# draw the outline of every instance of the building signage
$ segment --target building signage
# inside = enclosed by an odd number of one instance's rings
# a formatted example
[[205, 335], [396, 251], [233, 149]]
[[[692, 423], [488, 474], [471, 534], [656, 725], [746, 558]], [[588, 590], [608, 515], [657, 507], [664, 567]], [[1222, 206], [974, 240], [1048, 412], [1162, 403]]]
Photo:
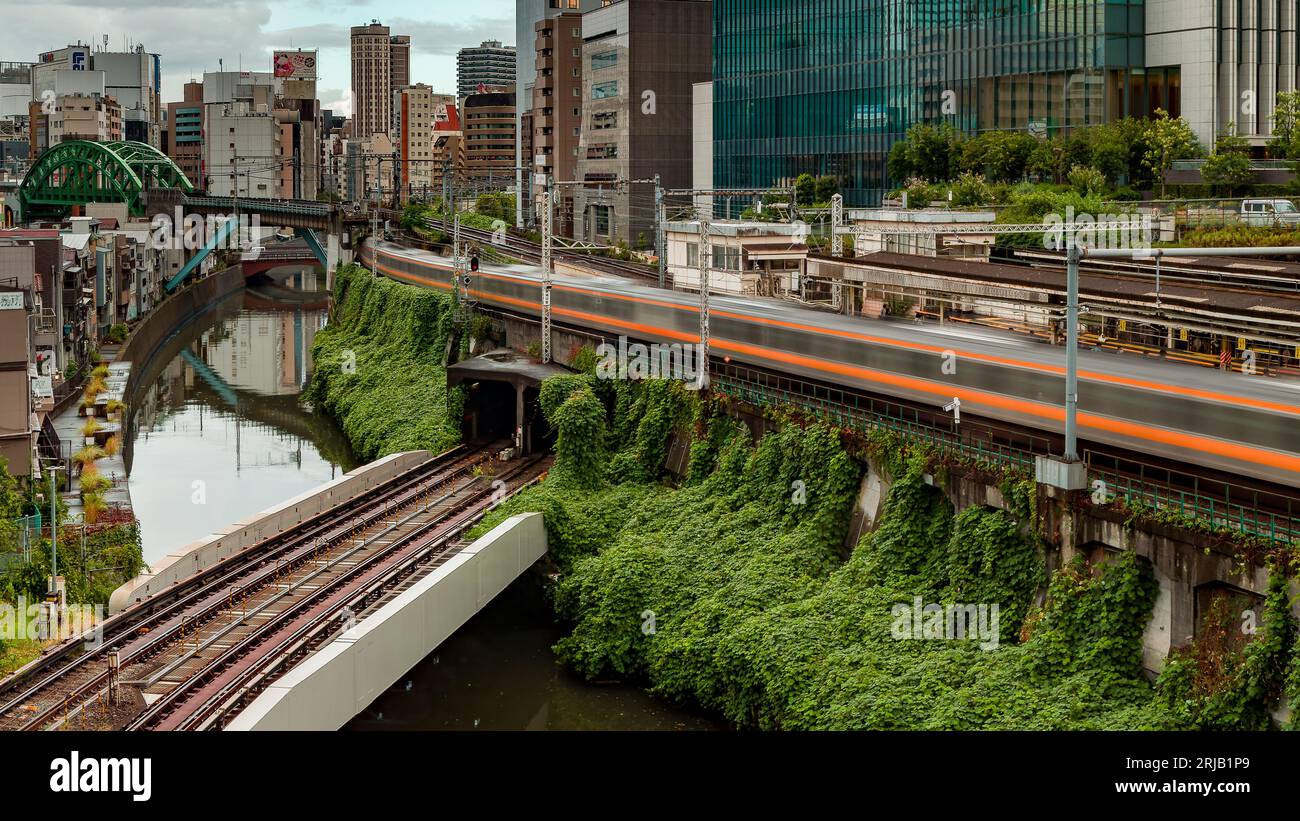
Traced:
[[290, 78], [304, 80], [316, 80], [316, 51], [276, 51], [273, 55], [273, 68], [274, 76], [278, 78]]
[[31, 391], [33, 396], [52, 398], [53, 393], [51, 376], [39, 376], [31, 378]]
[[0, 293], [0, 310], [24, 309], [24, 294], [19, 290], [14, 292], [4, 292]]

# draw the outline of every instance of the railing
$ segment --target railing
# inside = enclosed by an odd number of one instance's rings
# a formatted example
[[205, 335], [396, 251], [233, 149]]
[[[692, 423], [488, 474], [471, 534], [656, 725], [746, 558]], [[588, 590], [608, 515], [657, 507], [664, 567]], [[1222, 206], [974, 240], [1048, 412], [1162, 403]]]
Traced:
[[[759, 407], [791, 406], [844, 428], [863, 431], [879, 427], [925, 443], [938, 452], [983, 464], [1033, 473], [1036, 455], [1050, 455], [1050, 439], [1029, 434], [985, 428], [981, 437], [968, 429], [959, 432], [931, 421], [926, 413], [910, 407], [792, 378], [728, 364], [713, 364], [709, 381], [713, 389]], [[1228, 530], [1280, 544], [1300, 543], [1300, 498], [1197, 476], [1085, 449], [1090, 488], [1096, 480], [1102, 481], [1109, 501], [1122, 498]]]

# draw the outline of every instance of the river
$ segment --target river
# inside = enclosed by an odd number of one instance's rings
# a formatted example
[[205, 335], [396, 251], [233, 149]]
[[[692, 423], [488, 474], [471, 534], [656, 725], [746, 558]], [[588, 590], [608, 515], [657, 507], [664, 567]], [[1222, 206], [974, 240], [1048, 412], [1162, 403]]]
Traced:
[[[334, 420], [303, 405], [298, 398], [311, 373], [310, 349], [315, 333], [327, 323], [328, 309], [321, 276], [314, 270], [272, 271], [273, 281], [239, 291], [180, 329], [143, 368], [135, 396], [129, 397], [130, 435], [125, 453], [132, 504], [140, 524], [146, 562], [152, 562], [227, 525], [329, 481], [357, 465], [355, 457]], [[714, 720], [660, 702], [628, 683], [590, 684], [559, 666], [550, 648], [563, 633], [553, 622], [536, 576], [525, 574], [351, 722], [345, 729], [580, 729], [635, 730], [720, 728]]]

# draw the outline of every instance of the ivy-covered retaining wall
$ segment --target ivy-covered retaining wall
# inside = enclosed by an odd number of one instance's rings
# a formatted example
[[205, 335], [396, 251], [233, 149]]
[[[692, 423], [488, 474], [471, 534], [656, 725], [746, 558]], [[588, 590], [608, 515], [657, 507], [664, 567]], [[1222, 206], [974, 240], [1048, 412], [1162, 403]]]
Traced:
[[[571, 634], [555, 646], [560, 659], [588, 677], [630, 677], [667, 699], [701, 706], [747, 728], [966, 728], [1011, 729], [1263, 728], [1276, 701], [1300, 694], [1294, 619], [1287, 606], [1285, 574], [1277, 571], [1255, 635], [1220, 633], [1213, 647], [1203, 641], [1175, 654], [1155, 685], [1142, 677], [1142, 635], [1158, 591], [1148, 562], [1129, 552], [1090, 568], [1079, 558], [1052, 574], [1045, 590], [1042, 548], [1025, 523], [1034, 505], [1013, 477], [1001, 488], [1008, 510], [971, 506], [956, 515], [942, 492], [922, 479], [932, 466], [922, 453], [893, 450], [884, 439], [864, 442], [820, 424], [792, 418], [757, 442], [719, 406], [669, 382], [602, 381], [576, 374], [547, 381], [542, 390], [543, 411], [558, 431], [556, 468], [546, 482], [504, 505], [482, 527], [518, 511], [539, 510], [546, 516], [555, 571], [554, 603]], [[879, 527], [860, 540], [846, 561], [839, 549], [868, 450], [890, 469], [892, 484]], [[954, 638], [923, 607], [997, 604], [998, 622], [974, 638]], [[659, 468], [671, 430], [687, 433], [694, 440], [687, 478], [678, 488], [661, 482]]]
[[434, 291], [407, 286], [385, 278], [377, 278], [359, 265], [341, 267], [336, 275], [333, 313], [330, 324], [316, 335], [312, 348], [314, 368], [306, 398], [322, 407], [338, 420], [358, 457], [367, 461], [395, 452], [418, 449], [443, 450], [459, 441], [460, 395], [447, 393], [444, 355], [452, 324], [452, 297]]

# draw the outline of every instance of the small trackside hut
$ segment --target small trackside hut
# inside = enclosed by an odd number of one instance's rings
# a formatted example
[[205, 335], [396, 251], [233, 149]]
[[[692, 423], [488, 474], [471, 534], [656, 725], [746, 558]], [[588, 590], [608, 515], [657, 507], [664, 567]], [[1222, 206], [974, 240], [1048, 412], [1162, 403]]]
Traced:
[[510, 438], [521, 456], [550, 448], [553, 437], [542, 415], [538, 398], [541, 382], [552, 375], [570, 373], [565, 368], [552, 364], [543, 364], [512, 350], [500, 349], [447, 366], [447, 384], [449, 392], [461, 384], [466, 387], [462, 424], [462, 432], [467, 441]]

